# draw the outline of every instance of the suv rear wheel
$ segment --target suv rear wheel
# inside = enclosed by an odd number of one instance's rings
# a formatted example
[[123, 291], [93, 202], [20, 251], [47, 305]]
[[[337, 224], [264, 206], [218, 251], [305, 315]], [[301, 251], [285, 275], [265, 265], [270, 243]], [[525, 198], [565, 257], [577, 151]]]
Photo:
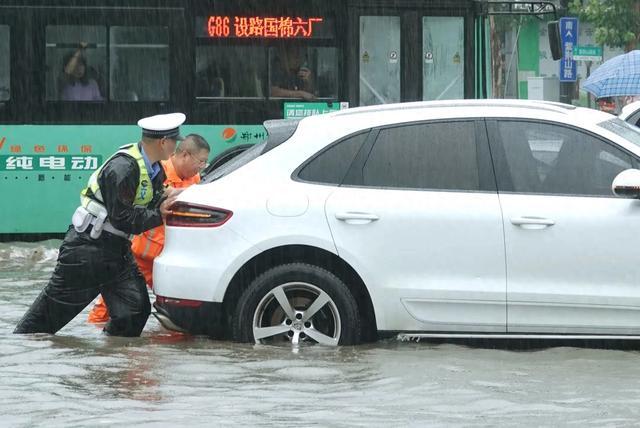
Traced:
[[302, 263], [291, 263], [272, 268], [254, 279], [239, 299], [232, 321], [232, 333], [235, 340], [243, 342], [253, 342], [265, 344], [289, 344], [296, 346], [303, 344], [321, 344], [331, 346], [356, 344], [360, 342], [360, 323], [356, 302], [345, 283], [335, 275], [320, 267]]

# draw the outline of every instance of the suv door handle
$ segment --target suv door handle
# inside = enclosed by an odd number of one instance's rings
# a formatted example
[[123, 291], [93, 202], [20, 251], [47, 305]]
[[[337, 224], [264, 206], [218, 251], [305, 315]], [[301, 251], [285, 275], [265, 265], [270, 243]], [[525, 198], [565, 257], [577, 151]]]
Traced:
[[375, 221], [379, 219], [378, 215], [372, 213], [356, 212], [339, 212], [335, 214], [335, 218], [350, 224], [364, 224], [369, 223]]
[[516, 217], [509, 219], [513, 225], [531, 229], [540, 229], [552, 226], [555, 224], [555, 221], [551, 219], [541, 217], [529, 216], [524, 216], [520, 217]]

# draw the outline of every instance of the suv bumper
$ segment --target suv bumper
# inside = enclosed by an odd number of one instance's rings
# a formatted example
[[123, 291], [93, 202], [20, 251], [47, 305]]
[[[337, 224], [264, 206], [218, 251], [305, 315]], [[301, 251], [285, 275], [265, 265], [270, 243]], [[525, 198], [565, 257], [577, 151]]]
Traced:
[[170, 330], [185, 332], [196, 335], [207, 335], [213, 338], [220, 339], [224, 339], [228, 337], [224, 313], [221, 303], [194, 301], [187, 301], [156, 296], [156, 300], [153, 305], [157, 312], [156, 317], [164, 327]]

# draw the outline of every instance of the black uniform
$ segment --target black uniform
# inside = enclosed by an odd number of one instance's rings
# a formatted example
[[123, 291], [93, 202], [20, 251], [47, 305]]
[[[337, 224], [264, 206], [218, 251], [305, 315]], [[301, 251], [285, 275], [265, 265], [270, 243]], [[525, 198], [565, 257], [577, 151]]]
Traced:
[[[104, 329], [108, 334], [120, 336], [139, 336], [145, 325], [151, 310], [146, 283], [138, 269], [131, 251], [129, 240], [103, 230], [97, 240], [90, 237], [91, 225], [86, 231], [79, 233], [71, 225], [60, 248], [57, 265], [48, 284], [36, 299], [15, 328], [14, 333], [55, 333], [70, 321], [101, 293], [109, 309], [111, 319]], [[162, 224], [159, 203], [163, 192], [164, 172], [162, 168], [152, 181], [154, 198], [147, 207], [133, 205], [139, 181], [140, 172], [136, 159], [121, 153], [111, 158], [99, 173], [98, 182], [110, 222], [116, 228], [128, 234], [138, 234]]]

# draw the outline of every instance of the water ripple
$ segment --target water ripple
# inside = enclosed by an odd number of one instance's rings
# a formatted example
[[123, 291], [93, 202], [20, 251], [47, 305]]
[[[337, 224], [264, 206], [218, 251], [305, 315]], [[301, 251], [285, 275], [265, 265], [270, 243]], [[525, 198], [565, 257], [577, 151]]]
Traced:
[[385, 341], [363, 346], [332, 349], [321, 347], [303, 348], [296, 352], [286, 348], [229, 343], [168, 333], [151, 317], [141, 338], [114, 338], [103, 335], [100, 328], [86, 323], [86, 310], [56, 335], [11, 335], [13, 327], [45, 284], [55, 264], [59, 240], [33, 244], [0, 244], [0, 385], [2, 426], [84, 427], [97, 425], [148, 426], [180, 425], [199, 426], [363, 426], [447, 427], [452, 426], [630, 426], [640, 421], [640, 353], [632, 351], [587, 349], [563, 347], [529, 351], [514, 351], [443, 344]]

